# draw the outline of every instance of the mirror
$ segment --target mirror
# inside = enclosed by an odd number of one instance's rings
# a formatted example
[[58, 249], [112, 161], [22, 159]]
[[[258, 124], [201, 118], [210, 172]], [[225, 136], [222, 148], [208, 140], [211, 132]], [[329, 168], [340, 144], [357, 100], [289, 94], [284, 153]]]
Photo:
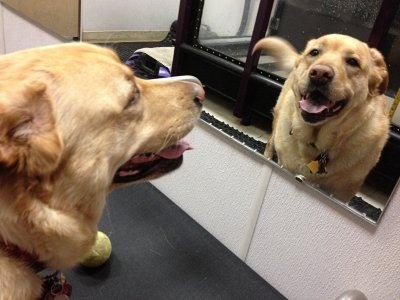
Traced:
[[[366, 2], [361, 0], [347, 1], [318, 0], [312, 1], [276, 0], [272, 11], [267, 35], [276, 35], [284, 38], [293, 44], [298, 51], [302, 51], [309, 39], [314, 38], [330, 33], [340, 33], [352, 36], [364, 41], [368, 39], [382, 4], [381, 0]], [[238, 3], [234, 6], [228, 3], [209, 1], [204, 1], [202, 17], [200, 22], [199, 39], [200, 44], [241, 62], [245, 62], [258, 8], [260, 1], [253, 1], [249, 0]], [[400, 150], [400, 114], [399, 109], [391, 112], [391, 124], [390, 137], [382, 153], [381, 159], [374, 169], [370, 172], [356, 196], [347, 202], [333, 199], [343, 206], [365, 216], [371, 223], [378, 222], [389, 201], [392, 192], [398, 181], [400, 170], [400, 163], [398, 154]], [[400, 63], [400, 57], [396, 55], [394, 49], [400, 45], [400, 13], [398, 12], [388, 34], [384, 39], [384, 44], [380, 49], [385, 58], [390, 75], [389, 86], [386, 93], [389, 108], [395, 106], [398, 101], [394, 100], [397, 90], [400, 85], [400, 76], [397, 71]], [[289, 73], [279, 68], [277, 63], [269, 56], [264, 53], [260, 58], [259, 67], [260, 73], [271, 78], [270, 74], [285, 80]], [[331, 193], [325, 193], [332, 198]]]

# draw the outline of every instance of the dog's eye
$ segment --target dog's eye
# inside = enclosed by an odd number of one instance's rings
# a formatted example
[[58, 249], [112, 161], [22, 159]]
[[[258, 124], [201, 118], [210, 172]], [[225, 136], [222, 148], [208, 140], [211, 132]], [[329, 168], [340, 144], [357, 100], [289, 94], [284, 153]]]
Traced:
[[320, 51], [318, 49], [314, 49], [310, 51], [309, 55], [314, 57], [319, 55], [320, 53]]
[[136, 89], [134, 93], [134, 96], [132, 98], [130, 102], [132, 103], [130, 104], [133, 104], [137, 102], [140, 98], [140, 90], [138, 89]]
[[136, 89], [126, 106], [125, 108], [127, 109], [128, 108], [136, 103], [137, 103], [140, 98], [140, 90], [138, 89]]
[[360, 66], [358, 62], [355, 58], [348, 58], [346, 61], [347, 64], [354, 67], [358, 67]]

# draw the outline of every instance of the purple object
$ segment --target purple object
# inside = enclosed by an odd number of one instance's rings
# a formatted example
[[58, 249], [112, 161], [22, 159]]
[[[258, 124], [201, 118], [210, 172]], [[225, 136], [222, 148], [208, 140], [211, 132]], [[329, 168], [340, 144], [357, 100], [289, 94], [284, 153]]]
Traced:
[[128, 59], [125, 63], [129, 66], [135, 71], [136, 75], [147, 78], [167, 78], [172, 76], [169, 69], [153, 58], [145, 53], [141, 52], [134, 52]]

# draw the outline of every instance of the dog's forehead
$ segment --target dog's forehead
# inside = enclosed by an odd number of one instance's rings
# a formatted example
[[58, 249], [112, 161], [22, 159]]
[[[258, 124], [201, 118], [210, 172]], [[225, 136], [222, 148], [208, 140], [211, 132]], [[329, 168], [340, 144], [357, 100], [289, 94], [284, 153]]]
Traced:
[[121, 62], [117, 54], [111, 49], [85, 43], [66, 43], [68, 44], [54, 45], [24, 50], [8, 54], [0, 57], [0, 65], [2, 72], [0, 74], [9, 77], [14, 75], [20, 77], [34, 76], [40, 72], [44, 73], [51, 74], [58, 78], [74, 76], [74, 77], [85, 76], [97, 72], [96, 77], [109, 75], [110, 76], [120, 74], [128, 78], [132, 77], [132, 70], [127, 66]]
[[[80, 88], [86, 93], [92, 92], [97, 93], [104, 91], [113, 92], [114, 99], [123, 98], [123, 102], [134, 86], [134, 75], [132, 69], [121, 61], [117, 55], [113, 50], [89, 44], [75, 44], [70, 47], [60, 48], [62, 54], [63, 49], [67, 66], [72, 65], [70, 71], [75, 72], [75, 76], [79, 79], [73, 79], [76, 88]], [[61, 72], [60, 76], [64, 77], [69, 76], [72, 72]], [[94, 86], [97, 88], [89, 89], [88, 86]]]
[[[114, 51], [109, 49], [93, 45], [82, 43], [44, 48], [50, 59], [41, 63], [39, 67], [51, 74], [50, 79], [54, 77], [54, 83], [50, 85], [57, 102], [56, 110], [62, 110], [64, 115], [69, 115], [73, 116], [80, 115], [80, 111], [87, 115], [94, 117], [100, 110], [104, 116], [111, 114], [120, 112], [134, 92], [134, 75], [132, 69], [121, 61]], [[67, 105], [69, 109], [63, 107]]]
[[364, 55], [368, 55], [368, 46], [364, 43], [352, 37], [338, 34], [329, 34], [331, 35], [326, 35], [314, 40], [310, 40], [307, 45], [306, 49], [313, 49], [315, 48], [320, 50], [329, 51], [339, 52], [348, 55], [358, 55], [356, 54]]
[[124, 107], [129, 96], [133, 94], [134, 84], [134, 75], [130, 67], [122, 63], [116, 53], [110, 49], [83, 43], [69, 43], [71, 44], [55, 45], [21, 51], [5, 55], [0, 58], [0, 80], [15, 88], [31, 82], [41, 82], [47, 86], [47, 90], [58, 104], [56, 108], [66, 105], [72, 108], [63, 110], [65, 115], [75, 107], [79, 110], [90, 107], [90, 111], [100, 110], [106, 108], [117, 111]]
[[[74, 44], [69, 47], [67, 45], [65, 48], [65, 56], [71, 60], [75, 60], [82, 65], [90, 68], [94, 68], [96, 63], [98, 63], [107, 68], [111, 70], [112, 69], [126, 77], [132, 77], [132, 72], [131, 68], [121, 62], [121, 61], [117, 54], [111, 49], [90, 44], [82, 43], [77, 43], [79, 44]], [[61, 51], [64, 48], [60, 47]]]

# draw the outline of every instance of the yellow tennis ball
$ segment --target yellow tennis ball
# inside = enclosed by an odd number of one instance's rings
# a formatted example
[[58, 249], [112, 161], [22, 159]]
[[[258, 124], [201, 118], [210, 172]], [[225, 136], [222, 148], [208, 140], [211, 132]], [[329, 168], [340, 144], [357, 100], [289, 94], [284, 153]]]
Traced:
[[110, 256], [112, 251], [112, 247], [111, 242], [107, 235], [100, 231], [98, 231], [97, 234], [95, 244], [93, 245], [91, 250], [85, 255], [80, 263], [84, 266], [89, 267], [97, 267], [103, 264], [108, 260]]

